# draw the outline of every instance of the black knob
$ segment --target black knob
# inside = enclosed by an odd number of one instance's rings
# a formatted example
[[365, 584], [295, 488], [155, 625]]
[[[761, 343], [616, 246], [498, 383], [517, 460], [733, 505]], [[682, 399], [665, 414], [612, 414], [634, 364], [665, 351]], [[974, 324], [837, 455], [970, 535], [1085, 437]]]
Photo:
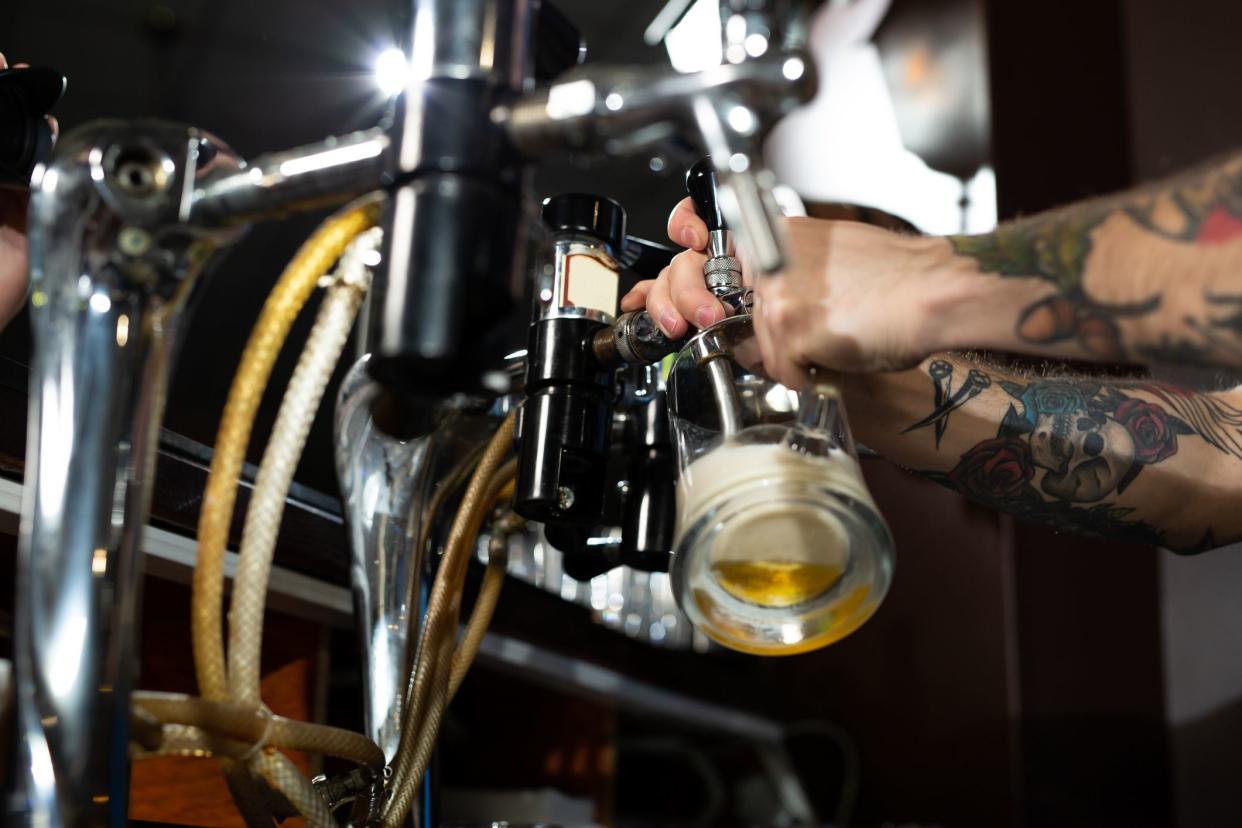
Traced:
[[565, 193], [547, 198], [543, 203], [541, 219], [551, 233], [580, 233], [597, 239], [609, 246], [613, 255], [619, 258], [625, 246], [626, 236], [626, 217], [624, 208], [614, 200], [600, 195], [581, 193]]
[[64, 76], [56, 70], [42, 67], [25, 68], [0, 71], [0, 184], [28, 185], [35, 165], [49, 156], [52, 144], [52, 132], [44, 117], [62, 95], [66, 84]]
[[697, 213], [706, 223], [709, 231], [727, 229], [719, 207], [717, 195], [717, 180], [711, 157], [707, 156], [695, 163], [689, 170], [686, 177], [686, 187], [694, 203]]
[[534, 23], [534, 73], [536, 81], [542, 82], [549, 81], [582, 62], [585, 57], [586, 45], [581, 33], [567, 17], [550, 3], [545, 0], [539, 6]]

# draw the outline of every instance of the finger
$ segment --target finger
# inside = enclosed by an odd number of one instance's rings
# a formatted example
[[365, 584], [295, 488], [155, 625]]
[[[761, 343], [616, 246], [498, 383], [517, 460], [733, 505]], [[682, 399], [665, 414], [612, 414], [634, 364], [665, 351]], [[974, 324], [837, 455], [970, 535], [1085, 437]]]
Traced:
[[708, 232], [706, 223], [697, 215], [692, 199], [687, 197], [677, 204], [669, 216], [668, 225], [668, 237], [674, 242], [689, 249], [700, 251], [705, 250], [708, 240]]
[[702, 274], [703, 256], [692, 251], [687, 251], [674, 257], [669, 269], [669, 289], [672, 300], [679, 315], [701, 329], [723, 319], [726, 315], [724, 307], [706, 287]]
[[764, 373], [771, 377], [775, 378], [774, 369], [776, 362], [775, 349], [763, 310], [762, 297], [757, 293], [753, 298], [753, 306], [752, 315], [756, 339], [758, 343], [764, 369]]
[[23, 62], [21, 63], [14, 64], [12, 68], [16, 69], [25, 68], [29, 68], [30, 64]]
[[0, 70], [6, 69], [8, 68], [7, 61], [3, 53], [0, 53]]
[[648, 280], [639, 281], [633, 287], [620, 301], [620, 308], [622, 312], [629, 312], [641, 309], [646, 305], [648, 295], [656, 280]]
[[671, 338], [679, 338], [685, 334], [688, 328], [687, 322], [677, 311], [669, 290], [669, 268], [665, 268], [660, 277], [652, 286], [647, 297], [647, 310], [665, 335]]
[[790, 388], [797, 391], [806, 384], [809, 374], [802, 363], [801, 354], [795, 343], [784, 331], [788, 328], [787, 315], [780, 312], [781, 304], [789, 300], [780, 294], [780, 287], [772, 284], [766, 291], [762, 291], [755, 297], [756, 313], [762, 315], [762, 323], [756, 325], [757, 337], [761, 327], [768, 344], [765, 353], [761, 339], [761, 350], [764, 354], [764, 361], [770, 376]]
[[54, 116], [48, 115], [46, 118], [52, 133], [53, 140], [57, 139], [59, 135], [59, 125], [58, 121]]

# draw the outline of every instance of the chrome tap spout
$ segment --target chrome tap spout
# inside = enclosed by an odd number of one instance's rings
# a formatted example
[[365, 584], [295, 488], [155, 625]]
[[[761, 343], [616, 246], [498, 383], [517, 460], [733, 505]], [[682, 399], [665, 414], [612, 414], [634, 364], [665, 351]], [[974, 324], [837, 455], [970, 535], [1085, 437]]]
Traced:
[[18, 764], [24, 811], [15, 821], [38, 826], [123, 825], [127, 821], [129, 692], [135, 674], [141, 537], [149, 504], [153, 461], [168, 376], [183, 313], [212, 254], [239, 238], [240, 230], [198, 231], [183, 222], [194, 186], [214, 170], [235, 169], [239, 161], [225, 145], [203, 132], [162, 122], [100, 122], [65, 135], [50, 162], [35, 173], [30, 220], [31, 316], [35, 347], [31, 378], [26, 483], [22, 507], [16, 640], [20, 741], [24, 755]]

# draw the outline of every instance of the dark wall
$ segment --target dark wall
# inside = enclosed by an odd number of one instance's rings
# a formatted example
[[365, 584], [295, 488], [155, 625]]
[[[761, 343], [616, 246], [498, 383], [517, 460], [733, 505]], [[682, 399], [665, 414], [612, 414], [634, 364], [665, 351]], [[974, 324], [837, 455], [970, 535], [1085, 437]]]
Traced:
[[[1166, 727], [1157, 556], [1155, 550], [1057, 535], [1047, 529], [1015, 525], [1015, 570], [1023, 822], [1031, 826], [1166, 825], [1171, 820], [1169, 747]], [[1055, 0], [1034, 5], [993, 0], [988, 3], [993, 141], [1000, 218], [1005, 219], [1124, 189], [1133, 182], [1125, 12], [1119, 0]]]
[[[1169, 555], [1162, 560], [1161, 581], [1168, 715], [1171, 731], [1175, 815], [1178, 826], [1242, 825], [1242, 796], [1235, 782], [1237, 768], [1242, 767], [1242, 664], [1234, 655], [1242, 642], [1242, 616], [1236, 588], [1242, 580], [1241, 548], [1235, 546], [1190, 559]], [[1237, 83], [1242, 74], [1242, 52], [1237, 47], [1237, 33], [1242, 30], [1242, 5], [1224, 0], [1187, 0], [1174, 4], [1148, 0], [1125, 0], [1129, 88], [1135, 172], [1140, 179], [1154, 179], [1217, 155], [1242, 149], [1242, 110], [1237, 97]]]

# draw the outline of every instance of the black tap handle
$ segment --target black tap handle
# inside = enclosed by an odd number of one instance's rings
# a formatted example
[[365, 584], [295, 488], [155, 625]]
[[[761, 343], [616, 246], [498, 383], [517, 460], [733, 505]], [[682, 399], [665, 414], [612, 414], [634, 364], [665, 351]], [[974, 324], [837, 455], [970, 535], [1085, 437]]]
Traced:
[[687, 173], [686, 186], [698, 214], [706, 223], [709, 231], [728, 229], [719, 208], [716, 173], [710, 156], [706, 156], [694, 164]]
[[622, 254], [619, 261], [624, 269], [644, 279], [656, 279], [662, 270], [669, 265], [679, 250], [664, 244], [632, 236], [627, 236]]
[[18, 69], [0, 70], [0, 184], [28, 186], [33, 168], [50, 154], [53, 141], [51, 129], [44, 117], [65, 91], [65, 78], [59, 71], [44, 67], [30, 67]]
[[534, 24], [534, 79], [539, 82], [549, 81], [582, 62], [586, 55], [586, 43], [577, 27], [556, 7], [546, 0], [539, 5]]

